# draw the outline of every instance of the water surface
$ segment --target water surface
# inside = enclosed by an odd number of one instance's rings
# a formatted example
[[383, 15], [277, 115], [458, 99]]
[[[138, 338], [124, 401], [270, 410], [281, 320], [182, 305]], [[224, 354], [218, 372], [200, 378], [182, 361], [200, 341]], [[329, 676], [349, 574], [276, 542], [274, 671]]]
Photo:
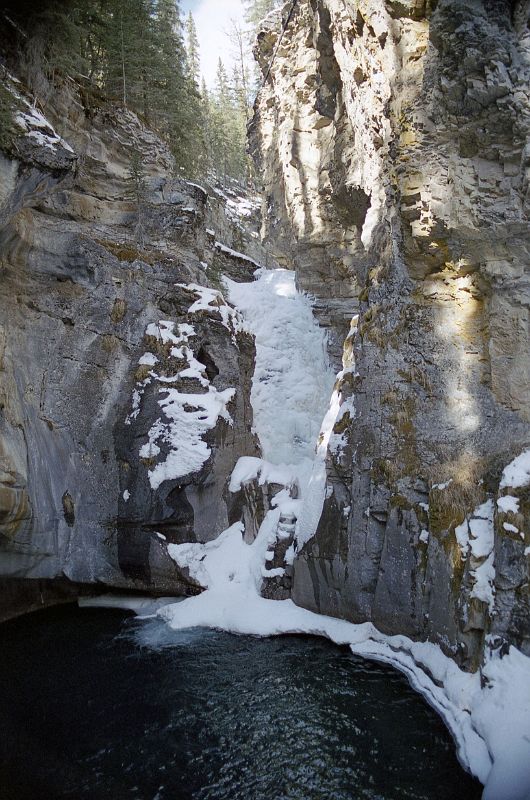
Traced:
[[482, 788], [458, 766], [452, 740], [440, 719], [393, 669], [352, 656], [350, 651], [317, 638], [297, 636], [262, 639], [204, 630], [174, 633], [158, 621], [142, 622], [115, 611], [64, 607], [26, 616], [0, 626], [0, 797], [4, 800], [51, 800], [65, 798], [164, 800], [384, 800], [479, 800]]

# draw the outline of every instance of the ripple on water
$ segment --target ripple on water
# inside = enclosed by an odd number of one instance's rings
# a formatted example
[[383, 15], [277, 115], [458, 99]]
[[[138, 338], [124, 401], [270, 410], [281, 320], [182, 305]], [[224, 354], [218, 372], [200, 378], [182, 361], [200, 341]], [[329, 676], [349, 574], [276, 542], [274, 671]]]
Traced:
[[0, 798], [7, 800], [70, 798], [131, 798], [161, 800], [378, 800], [473, 800], [480, 797], [481, 787], [459, 768], [451, 739], [439, 717], [410, 688], [402, 676], [386, 666], [362, 660], [322, 639], [300, 636], [262, 639], [199, 629], [176, 633], [158, 620], [138, 621], [104, 610], [65, 608], [35, 614], [0, 626], [0, 646], [3, 680], [0, 690], [1, 755]]

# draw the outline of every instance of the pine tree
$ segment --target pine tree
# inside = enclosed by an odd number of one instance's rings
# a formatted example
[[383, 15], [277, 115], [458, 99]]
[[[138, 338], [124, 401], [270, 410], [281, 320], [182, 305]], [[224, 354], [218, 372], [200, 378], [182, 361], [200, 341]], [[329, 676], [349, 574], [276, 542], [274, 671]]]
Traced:
[[186, 48], [188, 72], [191, 77], [198, 87], [200, 76], [200, 66], [199, 43], [194, 18], [190, 10], [186, 23]]
[[201, 106], [203, 122], [204, 153], [203, 172], [205, 175], [214, 170], [213, 139], [213, 130], [212, 107], [210, 96], [204, 77], [203, 76], [201, 86]]
[[151, 17], [151, 3], [147, 0], [109, 0], [109, 10], [103, 35], [103, 43], [107, 56], [104, 84], [107, 94], [125, 106], [142, 114], [149, 121], [150, 111], [149, 87], [154, 58], [154, 47]]
[[30, 13], [22, 22], [29, 32], [23, 44], [22, 54], [24, 77], [37, 100], [45, 103], [52, 94], [56, 80], [61, 76], [77, 74], [86, 68], [80, 49], [80, 43], [86, 34], [81, 22], [79, 5], [75, 2], [70, 9], [60, 0], [52, 0], [52, 2], [38, 4], [36, 8], [27, 9]]
[[215, 171], [221, 174], [228, 174], [229, 170], [229, 141], [227, 120], [230, 108], [230, 101], [226, 71], [221, 58], [219, 58], [216, 76], [216, 83], [214, 93], [214, 99], [211, 116], [212, 122], [212, 153], [213, 167]]
[[174, 0], [158, 0], [156, 5], [155, 20], [156, 39], [158, 52], [157, 69], [153, 84], [156, 94], [156, 119], [161, 130], [165, 133], [179, 168], [183, 169], [186, 162], [186, 146], [189, 141], [189, 115], [187, 103], [188, 95], [185, 67], [186, 56], [182, 33], [182, 28], [178, 5]]
[[186, 113], [188, 133], [186, 168], [187, 173], [192, 177], [199, 177], [204, 175], [207, 171], [208, 158], [206, 140], [206, 123], [204, 99], [199, 89], [200, 71], [200, 57], [199, 44], [193, 15], [189, 12], [186, 22], [186, 75], [187, 109]]
[[242, 28], [236, 21], [232, 20], [230, 34], [229, 34], [234, 54], [234, 90], [236, 91], [238, 104], [247, 121], [251, 118], [251, 104], [248, 62], [250, 58], [249, 53], [248, 38]]
[[223, 61], [219, 59], [216, 77], [216, 83], [210, 106], [209, 114], [211, 137], [211, 168], [219, 176], [227, 176], [242, 181], [247, 180], [249, 175], [249, 161], [245, 153], [246, 137], [246, 119], [245, 110], [241, 104], [241, 87], [239, 73], [236, 67], [233, 84], [230, 85]]

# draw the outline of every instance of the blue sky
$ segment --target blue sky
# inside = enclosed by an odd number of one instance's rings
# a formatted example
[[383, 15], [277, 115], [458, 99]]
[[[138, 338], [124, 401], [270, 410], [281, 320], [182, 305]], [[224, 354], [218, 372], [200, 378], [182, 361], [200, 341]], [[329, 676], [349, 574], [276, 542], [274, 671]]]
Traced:
[[190, 9], [195, 19], [200, 47], [202, 72], [208, 85], [212, 86], [214, 82], [217, 63], [220, 56], [230, 72], [232, 62], [231, 53], [231, 47], [226, 33], [229, 29], [232, 19], [243, 25], [244, 8], [241, 0], [180, 0], [181, 11], [186, 15]]
[[190, 9], [194, 13], [197, 6], [200, 5], [200, 0], [181, 0], [180, 5], [183, 13], [187, 14]]

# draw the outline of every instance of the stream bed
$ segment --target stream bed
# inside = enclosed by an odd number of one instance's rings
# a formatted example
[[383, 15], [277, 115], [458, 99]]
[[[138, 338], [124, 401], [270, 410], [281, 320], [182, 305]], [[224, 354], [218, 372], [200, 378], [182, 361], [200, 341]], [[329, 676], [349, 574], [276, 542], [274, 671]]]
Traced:
[[53, 800], [57, 798], [164, 800], [389, 800], [473, 800], [481, 797], [481, 786], [459, 767], [451, 737], [439, 717], [409, 686], [405, 678], [391, 668], [353, 656], [350, 651], [318, 638], [297, 635], [263, 639], [200, 629], [175, 633], [159, 620], [142, 621], [120, 612], [67, 606], [32, 614], [0, 625], [0, 800]]

